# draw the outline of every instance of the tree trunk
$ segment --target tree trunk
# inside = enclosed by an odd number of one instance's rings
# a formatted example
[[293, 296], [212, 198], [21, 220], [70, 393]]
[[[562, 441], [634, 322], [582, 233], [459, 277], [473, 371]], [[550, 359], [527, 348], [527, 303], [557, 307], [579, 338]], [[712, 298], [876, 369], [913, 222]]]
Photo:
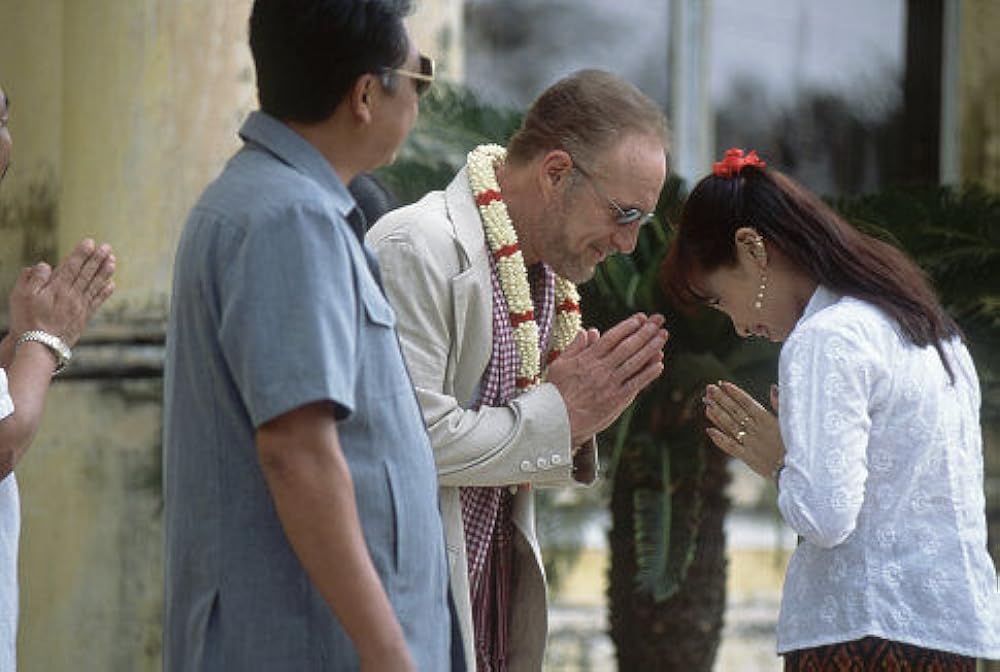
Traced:
[[[690, 488], [697, 488], [703, 502], [702, 514], [698, 523], [698, 538], [694, 560], [678, 593], [658, 604], [648, 595], [635, 593], [636, 564], [633, 519], [633, 493], [637, 483], [626, 466], [627, 454], [616, 476], [611, 500], [612, 528], [608, 535], [611, 551], [609, 594], [611, 636], [616, 646], [619, 671], [652, 670], [691, 672], [711, 672], [720, 640], [725, 605], [726, 563], [723, 524], [728, 505], [724, 490], [728, 477], [725, 454], [718, 449], [703, 447], [707, 451], [704, 477], [697, 482], [680, 482], [673, 485], [674, 502], [691, 501]], [[674, 510], [675, 522], [685, 516], [685, 512]]]

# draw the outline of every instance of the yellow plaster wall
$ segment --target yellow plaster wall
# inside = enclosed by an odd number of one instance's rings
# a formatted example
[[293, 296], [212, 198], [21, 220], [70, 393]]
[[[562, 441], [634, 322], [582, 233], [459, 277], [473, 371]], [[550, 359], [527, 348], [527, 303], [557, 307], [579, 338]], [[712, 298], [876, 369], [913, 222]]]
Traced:
[[[48, 190], [46, 207], [53, 208], [61, 153], [62, 41], [62, 2], [43, 0], [36, 2], [16, 2], [0, 0], [0, 82], [11, 99], [10, 129], [14, 142], [13, 163], [0, 189], [0, 297], [5, 297], [18, 271], [26, 262], [25, 255], [38, 247], [25, 240], [26, 226], [21, 223], [39, 197], [41, 188]], [[42, 227], [36, 222], [30, 225], [44, 240], [40, 241], [42, 248], [55, 246], [49, 231], [38, 231]], [[49, 40], [27, 39], [32, 32], [52, 36]], [[6, 303], [1, 302], [0, 315], [6, 315]]]
[[133, 317], [162, 316], [169, 293], [173, 249], [187, 213], [202, 189], [238, 145], [236, 131], [244, 116], [255, 104], [250, 54], [245, 42], [249, 0], [203, 2], [159, 0], [65, 2], [62, 189], [59, 204], [59, 243], [63, 250], [87, 234], [111, 241], [119, 252], [118, 290], [112, 304]]
[[[12, 98], [11, 131], [15, 141], [14, 164], [0, 192], [0, 198], [6, 198], [40, 174], [54, 169], [61, 161], [62, 54], [62, 2], [47, 0], [24, 2], [0, 0], [0, 82]], [[37, 39], [43, 35], [50, 39]]]
[[961, 128], [961, 167], [963, 180], [981, 182], [995, 191], [1000, 191], [1000, 48], [996, 37], [1000, 34], [1000, 4], [994, 0], [963, 0], [961, 4], [960, 71], [960, 96], [959, 109]]
[[22, 499], [22, 530], [20, 560], [21, 610], [18, 641], [19, 670], [62, 672], [155, 672], [160, 671], [162, 591], [162, 543], [159, 446], [161, 385], [158, 379], [130, 381], [62, 381], [49, 394], [45, 420], [30, 453], [17, 472]]

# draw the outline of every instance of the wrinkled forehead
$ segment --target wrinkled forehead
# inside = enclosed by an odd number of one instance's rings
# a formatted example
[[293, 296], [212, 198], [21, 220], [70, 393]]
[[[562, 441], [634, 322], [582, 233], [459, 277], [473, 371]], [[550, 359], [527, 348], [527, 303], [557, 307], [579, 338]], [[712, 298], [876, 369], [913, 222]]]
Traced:
[[607, 180], [609, 186], [613, 186], [619, 196], [629, 195], [635, 202], [650, 206], [655, 205], [666, 177], [667, 170], [666, 153], [661, 141], [654, 136], [643, 134], [630, 134], [625, 136], [607, 150], [598, 156], [596, 168], [596, 172]]
[[666, 151], [661, 141], [654, 136], [645, 133], [629, 132], [619, 137], [596, 155], [596, 162], [595, 169], [608, 173], [620, 172], [629, 175], [643, 169], [662, 175], [666, 172]]

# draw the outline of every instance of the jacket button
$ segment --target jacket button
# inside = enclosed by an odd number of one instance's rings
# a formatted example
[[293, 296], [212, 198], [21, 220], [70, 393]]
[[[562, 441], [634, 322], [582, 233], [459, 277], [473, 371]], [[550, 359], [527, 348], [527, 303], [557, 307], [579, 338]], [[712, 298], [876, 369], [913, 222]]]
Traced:
[[532, 470], [533, 464], [528, 460], [523, 460], [520, 465], [521, 470], [527, 472]]
[[539, 457], [537, 460], [537, 464], [539, 468], [543, 469], [547, 468], [549, 463], [547, 459], [543, 457]]
[[551, 461], [553, 465], [560, 465], [562, 462], [562, 456], [558, 454], [554, 454], [551, 458]]

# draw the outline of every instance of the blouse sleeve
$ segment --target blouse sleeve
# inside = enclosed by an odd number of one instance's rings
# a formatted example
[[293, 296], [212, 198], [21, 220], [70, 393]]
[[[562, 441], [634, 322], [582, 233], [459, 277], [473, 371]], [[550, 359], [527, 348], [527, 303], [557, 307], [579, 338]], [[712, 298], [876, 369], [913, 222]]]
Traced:
[[14, 412], [14, 404], [9, 392], [6, 374], [3, 368], [0, 368], [0, 421]]
[[878, 359], [869, 343], [857, 334], [818, 325], [793, 334], [782, 349], [779, 368], [781, 434], [786, 447], [785, 466], [780, 475], [778, 506], [786, 522], [807, 541], [824, 548], [834, 547], [848, 538], [855, 528], [862, 503], [868, 471], [866, 456], [871, 426], [870, 409]]

